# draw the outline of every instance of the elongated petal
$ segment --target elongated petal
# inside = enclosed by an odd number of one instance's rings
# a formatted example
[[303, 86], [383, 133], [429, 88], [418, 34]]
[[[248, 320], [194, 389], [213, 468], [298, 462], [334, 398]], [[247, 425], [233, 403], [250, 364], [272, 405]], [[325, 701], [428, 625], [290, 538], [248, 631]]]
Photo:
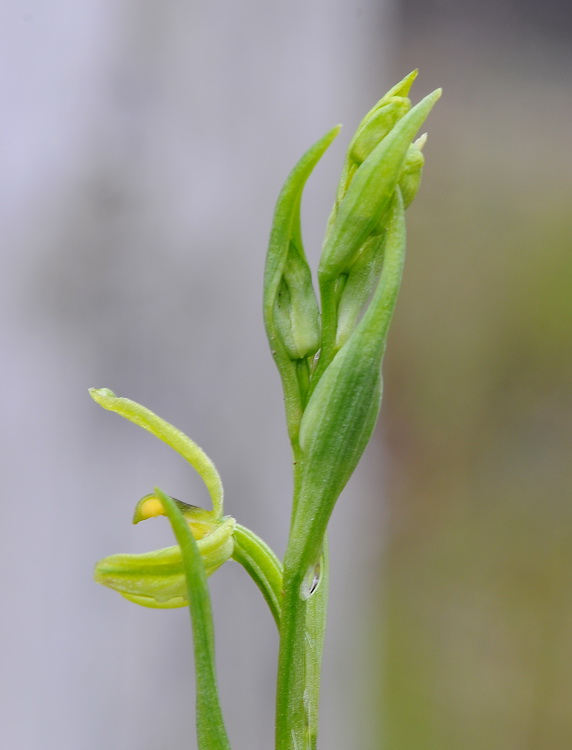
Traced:
[[202, 478], [209, 492], [213, 505], [213, 514], [216, 519], [223, 515], [223, 488], [220, 476], [213, 462], [195, 442], [181, 431], [138, 403], [123, 397], [118, 397], [110, 390], [106, 388], [96, 389], [92, 387], [89, 391], [92, 398], [102, 407], [118, 414], [143, 428], [167, 444], [188, 461]]
[[[181, 551], [178, 545], [140, 554], [119, 554], [110, 556], [98, 562], [95, 569], [95, 581], [119, 592], [126, 598], [141, 605], [154, 608], [170, 608], [186, 606], [188, 602]], [[199, 522], [193, 524], [186, 521], [191, 532], [198, 535], [197, 546], [207, 575], [211, 575], [232, 556], [234, 547], [233, 536], [235, 521], [231, 518], [212, 524], [205, 530], [207, 524]]]

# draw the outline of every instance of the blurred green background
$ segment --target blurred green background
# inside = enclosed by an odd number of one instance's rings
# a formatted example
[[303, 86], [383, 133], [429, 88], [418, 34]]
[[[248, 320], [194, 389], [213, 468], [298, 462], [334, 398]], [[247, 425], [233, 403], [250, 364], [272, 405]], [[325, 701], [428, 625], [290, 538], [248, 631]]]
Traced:
[[[385, 586], [379, 611], [386, 628], [383, 645], [384, 731], [390, 750], [566, 750], [572, 741], [572, 150], [569, 139], [572, 110], [570, 57], [564, 52], [568, 11], [512, 5], [502, 24], [485, 36], [483, 21], [443, 18], [438, 12], [425, 28], [414, 23], [400, 56], [414, 59], [444, 85], [444, 97], [431, 120], [423, 198], [409, 210], [409, 263], [387, 354], [382, 434], [390, 455], [389, 532], [383, 563]], [[538, 19], [545, 14], [554, 23], [546, 29]], [[487, 16], [487, 3], [476, 12]]]

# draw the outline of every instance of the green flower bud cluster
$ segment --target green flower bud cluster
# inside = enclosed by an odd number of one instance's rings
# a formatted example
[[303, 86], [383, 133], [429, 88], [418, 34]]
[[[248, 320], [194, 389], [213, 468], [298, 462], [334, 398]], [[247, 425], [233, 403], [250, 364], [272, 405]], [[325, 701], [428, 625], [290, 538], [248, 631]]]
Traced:
[[359, 125], [349, 145], [336, 196], [336, 208], [343, 197], [356, 170], [367, 158], [374, 149], [389, 133], [400, 119], [411, 110], [411, 102], [408, 96], [411, 87], [417, 76], [416, 69], [387, 92], [365, 116]]
[[331, 218], [319, 266], [319, 276], [326, 281], [333, 279], [343, 273], [347, 273], [370, 235], [380, 233], [386, 225], [392, 200], [401, 178], [412, 140], [440, 95], [440, 90], [429, 95], [399, 119], [388, 133], [384, 135], [362, 163], [354, 171], [351, 180]]
[[[408, 95], [417, 74], [415, 70], [390, 90], [363, 119], [349, 145], [327, 229], [318, 269], [321, 311], [318, 323], [317, 304], [302, 246], [300, 223], [300, 206], [303, 187], [311, 171], [339, 131], [331, 130], [304, 155], [288, 177], [278, 200], [268, 252], [265, 279], [264, 312], [266, 330], [283, 383], [288, 428], [294, 454], [296, 495], [291, 540], [285, 563], [313, 566], [318, 561], [326, 526], [336, 500], [356, 466], [373, 431], [381, 401], [381, 366], [389, 325], [399, 289], [405, 251], [405, 212], [419, 189], [424, 161], [422, 151], [426, 136], [413, 140], [442, 92], [434, 91], [413, 107]], [[299, 263], [302, 269], [296, 277], [292, 270]]]

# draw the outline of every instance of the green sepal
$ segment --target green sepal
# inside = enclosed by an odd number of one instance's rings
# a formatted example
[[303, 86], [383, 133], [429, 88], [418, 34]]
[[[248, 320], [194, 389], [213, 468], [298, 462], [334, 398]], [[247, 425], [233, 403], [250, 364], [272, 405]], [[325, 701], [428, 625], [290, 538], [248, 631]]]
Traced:
[[[288, 292], [290, 305], [292, 295], [285, 274], [290, 255], [295, 251], [297, 256], [294, 266], [297, 273], [306, 263], [301, 236], [300, 205], [304, 185], [317, 163], [339, 132], [339, 125], [326, 134], [305, 153], [290, 173], [277, 200], [265, 266], [263, 311], [265, 327], [271, 350], [280, 374], [284, 393], [287, 423], [290, 437], [293, 441], [297, 434], [302, 413], [305, 394], [301, 393], [296, 361], [292, 357], [297, 357], [300, 350], [296, 343], [290, 343], [287, 333], [289, 327], [280, 316], [284, 310], [279, 310], [277, 322], [277, 306], [281, 307], [279, 294]], [[302, 269], [305, 276], [303, 305], [296, 297], [296, 308], [304, 317], [304, 309], [311, 309], [310, 319], [307, 325], [311, 330], [315, 322], [314, 293], [306, 271]], [[295, 322], [295, 328], [299, 328], [299, 324]], [[291, 331], [292, 318], [289, 325]]]
[[167, 444], [188, 461], [202, 478], [209, 492], [214, 509], [210, 515], [217, 519], [223, 515], [223, 487], [221, 478], [213, 462], [193, 440], [176, 428], [145, 407], [129, 399], [122, 397], [117, 397], [109, 388], [90, 388], [89, 392], [94, 401], [104, 408], [116, 413], [143, 428]]
[[299, 438], [303, 465], [298, 494], [298, 500], [290, 537], [293, 541], [285, 565], [304, 569], [315, 563], [318, 558], [327, 523], [338, 497], [357, 465], [374, 429], [381, 401], [381, 378], [380, 369], [389, 326], [395, 305], [401, 279], [405, 252], [405, 227], [403, 201], [397, 189], [390, 214], [382, 273], [375, 293], [364, 315], [347, 342], [336, 355], [324, 373], [310, 399], [302, 419]]
[[397, 122], [391, 131], [375, 148], [357, 170], [345, 195], [338, 207], [333, 221], [328, 231], [319, 266], [319, 276], [321, 285], [333, 280], [341, 274], [348, 272], [368, 237], [373, 233], [381, 231], [386, 225], [390, 207], [412, 139], [423, 123], [442, 91], [438, 89], [426, 97]]
[[[181, 551], [178, 545], [140, 554], [118, 554], [107, 557], [98, 562], [95, 569], [95, 580], [121, 594], [129, 600], [141, 605], [153, 608], [174, 608], [188, 605], [188, 600]], [[218, 521], [208, 523], [203, 520], [191, 521], [185, 518], [193, 537], [197, 539], [197, 545], [207, 576], [211, 575], [223, 564], [232, 557], [234, 546], [233, 535], [236, 521], [228, 516]], [[176, 505], [180, 502], [171, 499]], [[150, 496], [142, 499], [147, 500]]]

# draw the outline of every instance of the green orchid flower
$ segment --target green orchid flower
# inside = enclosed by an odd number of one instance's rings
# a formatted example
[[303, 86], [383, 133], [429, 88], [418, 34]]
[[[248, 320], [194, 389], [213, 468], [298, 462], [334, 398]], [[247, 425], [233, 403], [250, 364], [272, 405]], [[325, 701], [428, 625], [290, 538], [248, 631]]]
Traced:
[[[177, 545], [141, 554], [118, 554], [107, 557], [97, 563], [95, 570], [95, 581], [117, 591], [130, 601], [152, 608], [174, 608], [188, 605], [187, 588], [183, 566], [181, 551]], [[181, 512], [196, 542], [208, 577], [233, 556], [235, 520], [227, 516], [213, 521], [209, 512], [172, 498]], [[155, 493], [142, 498], [136, 505], [133, 523], [166, 514], [163, 503]]]
[[[280, 601], [282, 581], [282, 566], [274, 553], [254, 532], [236, 523], [235, 519], [223, 514], [223, 484], [214, 463], [192, 439], [145, 407], [129, 399], [116, 396], [110, 389], [91, 389], [90, 396], [104, 408], [114, 412], [145, 429], [170, 446], [188, 461], [202, 478], [210, 494], [213, 510], [207, 510], [171, 498], [187, 525], [194, 539], [207, 576], [211, 575], [228, 560], [233, 559], [245, 569], [262, 593], [277, 624], [280, 620]], [[173, 608], [189, 605], [182, 554], [179, 545], [140, 554], [118, 554], [107, 557], [97, 563], [95, 570], [96, 581], [117, 591], [127, 599], [141, 605], [153, 608]], [[167, 514], [163, 492], [156, 491], [140, 499], [135, 508], [133, 523]]]

